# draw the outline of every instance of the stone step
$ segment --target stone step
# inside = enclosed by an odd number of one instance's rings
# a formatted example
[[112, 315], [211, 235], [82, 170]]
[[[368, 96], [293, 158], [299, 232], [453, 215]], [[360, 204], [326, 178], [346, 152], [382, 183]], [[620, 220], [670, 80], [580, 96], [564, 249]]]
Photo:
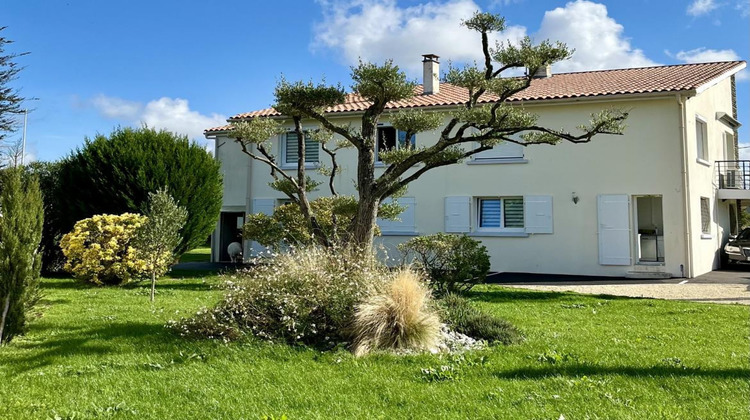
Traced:
[[673, 277], [672, 273], [657, 271], [628, 271], [625, 277], [629, 279], [668, 279]]

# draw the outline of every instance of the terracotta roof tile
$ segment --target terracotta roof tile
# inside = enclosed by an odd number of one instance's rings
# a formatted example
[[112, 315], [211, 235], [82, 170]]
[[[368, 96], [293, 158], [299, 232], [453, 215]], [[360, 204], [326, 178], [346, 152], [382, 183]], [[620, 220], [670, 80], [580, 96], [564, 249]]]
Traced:
[[[592, 97], [627, 94], [670, 92], [692, 90], [731, 70], [738, 69], [744, 65], [744, 61], [730, 61], [726, 62], [703, 63], [569, 73], [555, 74], [548, 78], [533, 79], [528, 88], [509, 98], [508, 102], [530, 101]], [[458, 105], [466, 101], [467, 89], [441, 82], [439, 94], [422, 95], [422, 85], [415, 87], [415, 95], [412, 99], [388, 103], [385, 109], [394, 109], [436, 106], [449, 106]], [[326, 113], [356, 112], [365, 110], [371, 104], [356, 94], [348, 94], [344, 103], [325, 109]], [[229, 121], [258, 117], [281, 116], [273, 107], [261, 110], [238, 114], [230, 118]], [[207, 129], [204, 133], [211, 133], [225, 131], [230, 127], [226, 125]], [[496, 95], [484, 94], [479, 102], [491, 102], [498, 99]]]

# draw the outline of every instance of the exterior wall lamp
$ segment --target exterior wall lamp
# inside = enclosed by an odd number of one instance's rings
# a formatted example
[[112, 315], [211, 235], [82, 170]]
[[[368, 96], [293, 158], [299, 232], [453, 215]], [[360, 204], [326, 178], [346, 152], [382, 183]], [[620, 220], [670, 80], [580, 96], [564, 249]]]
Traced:
[[578, 195], [574, 192], [572, 194], [572, 200], [574, 204], [577, 204], [579, 200], [579, 199]]

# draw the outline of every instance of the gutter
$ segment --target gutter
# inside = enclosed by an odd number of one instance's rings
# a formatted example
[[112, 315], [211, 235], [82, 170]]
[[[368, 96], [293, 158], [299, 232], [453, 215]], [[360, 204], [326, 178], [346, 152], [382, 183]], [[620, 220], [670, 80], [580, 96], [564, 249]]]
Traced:
[[684, 223], [686, 251], [685, 259], [686, 263], [686, 269], [684, 272], [684, 278], [692, 278], [693, 269], [692, 254], [693, 248], [691, 230], [691, 221], [692, 217], [690, 203], [689, 164], [688, 160], [687, 129], [686, 122], [685, 97], [677, 93], [676, 98], [679, 105], [680, 131], [680, 145], [682, 157], [682, 166], [683, 208], [683, 213], [685, 216], [685, 223]]

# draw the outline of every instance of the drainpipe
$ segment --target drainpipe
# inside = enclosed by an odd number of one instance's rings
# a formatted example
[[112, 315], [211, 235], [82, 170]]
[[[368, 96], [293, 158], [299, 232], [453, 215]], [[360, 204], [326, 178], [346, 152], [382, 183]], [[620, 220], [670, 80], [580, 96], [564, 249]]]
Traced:
[[686, 255], [685, 253], [686, 269], [683, 275], [687, 278], [692, 278], [693, 269], [692, 256], [691, 214], [690, 199], [689, 168], [687, 138], [687, 132], [685, 110], [685, 98], [679, 94], [675, 96], [679, 105], [680, 123], [680, 145], [683, 159], [682, 163], [683, 201], [683, 213], [685, 217], [684, 227], [685, 233]]

